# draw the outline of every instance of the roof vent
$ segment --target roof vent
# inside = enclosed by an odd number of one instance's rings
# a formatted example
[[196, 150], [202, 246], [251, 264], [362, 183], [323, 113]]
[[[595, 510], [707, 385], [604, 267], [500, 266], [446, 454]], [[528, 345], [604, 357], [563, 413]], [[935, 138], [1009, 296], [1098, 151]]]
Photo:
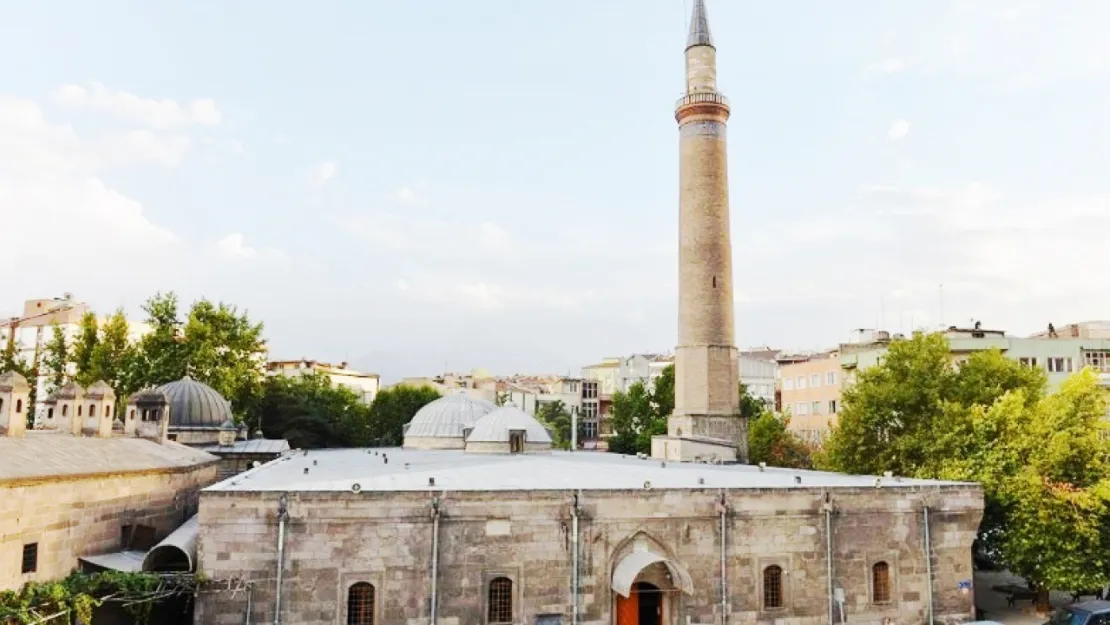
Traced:
[[428, 484], [430, 487], [434, 487], [435, 485], [435, 478], [433, 477], [429, 477], [428, 480]]
[[661, 468], [666, 468], [666, 463], [665, 461], [661, 461]]
[[309, 474], [309, 468], [307, 467], [305, 467], [303, 471], [303, 472], [305, 475]]
[[383, 462], [386, 464], [388, 464], [388, 458], [386, 454], [382, 454]]
[[893, 476], [893, 472], [891, 471], [886, 471], [883, 473], [883, 477], [888, 478], [892, 478]]
[[703, 485], [705, 484], [705, 480], [703, 477], [699, 477], [697, 482], [698, 482], [699, 485]]
[[802, 483], [802, 479], [800, 475], [795, 475], [794, 478], [794, 483], [795, 485], [799, 485]]
[[758, 464], [758, 468], [760, 472], [764, 472], [766, 468], [766, 464], [765, 462], [761, 462]]
[[362, 488], [360, 484], [358, 483], [353, 483], [351, 487], [351, 492], [355, 493], [359, 493], [360, 492]]
[[876, 477], [874, 480], [873, 484], [875, 488], [880, 488], [882, 483], [882, 482], [881, 478]]
[[410, 465], [410, 463], [406, 462], [404, 464], [405, 469], [408, 470]]
[[645, 481], [643, 487], [645, 489], [650, 490], [652, 487], [651, 482], [649, 481]]
[[313, 461], [313, 466], [317, 466], [318, 462], [315, 458]]

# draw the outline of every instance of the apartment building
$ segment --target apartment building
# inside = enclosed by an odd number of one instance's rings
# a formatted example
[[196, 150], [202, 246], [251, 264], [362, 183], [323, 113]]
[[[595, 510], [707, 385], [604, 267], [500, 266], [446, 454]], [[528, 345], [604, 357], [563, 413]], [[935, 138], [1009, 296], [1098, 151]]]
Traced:
[[267, 375], [279, 375], [287, 377], [292, 377], [316, 374], [328, 376], [333, 386], [346, 388], [359, 395], [362, 402], [368, 404], [372, 403], [380, 389], [380, 375], [373, 373], [365, 373], [351, 369], [348, 363], [331, 364], [313, 360], [303, 359], [299, 360], [285, 360], [268, 362], [266, 366]]
[[790, 415], [789, 429], [804, 440], [815, 443], [821, 443], [826, 436], [831, 422], [835, 423], [836, 416], [840, 409], [842, 378], [840, 355], [836, 349], [827, 352], [813, 355], [802, 361], [792, 362], [780, 367], [781, 399], [782, 411]]

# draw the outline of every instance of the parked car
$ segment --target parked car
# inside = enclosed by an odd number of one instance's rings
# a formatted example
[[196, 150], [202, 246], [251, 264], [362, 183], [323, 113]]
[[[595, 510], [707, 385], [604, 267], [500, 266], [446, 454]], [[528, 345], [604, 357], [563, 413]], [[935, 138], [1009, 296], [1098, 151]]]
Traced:
[[1060, 608], [1056, 611], [1046, 625], [1110, 625], [1110, 601], [1102, 600], [1090, 600]]

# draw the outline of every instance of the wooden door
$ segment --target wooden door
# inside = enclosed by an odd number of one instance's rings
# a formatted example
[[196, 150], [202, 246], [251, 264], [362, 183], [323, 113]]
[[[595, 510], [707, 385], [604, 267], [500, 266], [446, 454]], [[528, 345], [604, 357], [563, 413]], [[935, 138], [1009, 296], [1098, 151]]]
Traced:
[[639, 625], [639, 595], [634, 590], [628, 598], [617, 595], [616, 612], [617, 614], [616, 625]]

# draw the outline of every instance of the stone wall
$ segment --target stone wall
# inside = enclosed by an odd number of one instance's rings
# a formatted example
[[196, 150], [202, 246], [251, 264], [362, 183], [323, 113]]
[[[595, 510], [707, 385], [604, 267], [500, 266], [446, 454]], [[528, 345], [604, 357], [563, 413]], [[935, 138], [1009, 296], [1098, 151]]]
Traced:
[[[369, 582], [376, 588], [376, 623], [428, 624], [433, 531], [433, 493], [300, 493], [288, 494], [282, 621], [304, 625], [346, 623], [346, 590], [357, 581]], [[956, 622], [972, 618], [972, 596], [958, 591], [958, 583], [972, 578], [970, 548], [982, 513], [982, 495], [976, 487], [838, 489], [831, 494], [835, 586], [845, 588], [847, 617], [853, 622], [878, 624], [887, 616], [900, 623], [923, 623], [929, 594], [924, 553], [923, 506], [932, 507], [933, 589], [936, 620]], [[571, 610], [572, 492], [440, 492], [438, 622], [443, 625], [474, 625], [486, 622], [486, 590], [489, 580], [503, 575], [513, 581], [515, 623], [534, 623], [538, 615], [558, 614], [566, 624]], [[580, 496], [581, 583], [579, 604], [583, 624], [611, 623], [616, 598], [610, 583], [621, 557], [642, 547], [661, 554], [689, 574], [691, 594], [666, 589], [669, 623], [720, 623], [721, 608], [720, 490], [645, 490], [641, 491], [584, 491]], [[727, 491], [727, 577], [730, 623], [823, 624], [828, 618], [826, 539], [823, 490], [801, 489]], [[251, 582], [252, 623], [273, 620], [276, 561], [278, 493], [205, 492], [201, 494], [199, 568], [215, 582], [198, 599], [197, 623], [242, 624], [247, 606], [244, 580]], [[773, 563], [784, 569], [784, 608], [770, 611], [762, 608], [762, 570]], [[871, 603], [870, 566], [881, 559], [890, 565], [892, 593], [890, 604]]]
[[[146, 525], [154, 528], [156, 538], [161, 539], [185, 520], [196, 508], [198, 491], [216, 480], [217, 464], [213, 462], [180, 470], [165, 470], [0, 482], [0, 590], [17, 589], [28, 581], [41, 581], [63, 578], [78, 566], [78, 557], [108, 553], [120, 550], [122, 525]], [[35, 573], [21, 574], [23, 545], [38, 543], [38, 565]]]

